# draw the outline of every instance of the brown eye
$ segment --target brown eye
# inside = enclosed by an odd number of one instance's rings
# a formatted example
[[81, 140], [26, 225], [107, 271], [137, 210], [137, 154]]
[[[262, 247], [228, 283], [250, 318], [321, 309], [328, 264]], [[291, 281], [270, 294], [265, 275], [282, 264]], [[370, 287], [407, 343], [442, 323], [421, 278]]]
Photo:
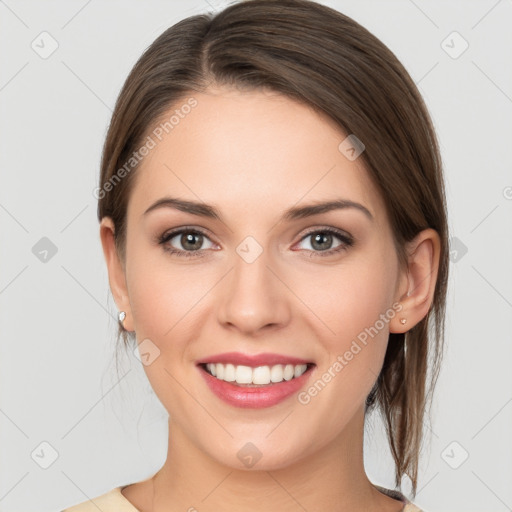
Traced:
[[187, 257], [202, 256], [203, 254], [205, 241], [209, 241], [209, 238], [202, 232], [195, 229], [183, 229], [173, 231], [166, 233], [160, 238], [159, 243], [164, 246], [164, 250], [176, 255]]
[[180, 235], [179, 241], [182, 245], [185, 250], [197, 250], [201, 248], [203, 241], [203, 235], [198, 233], [193, 233], [187, 232], [189, 233], [184, 233]]
[[[326, 256], [346, 250], [354, 244], [353, 238], [342, 232], [331, 228], [319, 229], [311, 231], [302, 238], [302, 240], [311, 239], [310, 245], [312, 252], [311, 256]], [[339, 242], [333, 247], [333, 243], [336, 243], [336, 238]]]

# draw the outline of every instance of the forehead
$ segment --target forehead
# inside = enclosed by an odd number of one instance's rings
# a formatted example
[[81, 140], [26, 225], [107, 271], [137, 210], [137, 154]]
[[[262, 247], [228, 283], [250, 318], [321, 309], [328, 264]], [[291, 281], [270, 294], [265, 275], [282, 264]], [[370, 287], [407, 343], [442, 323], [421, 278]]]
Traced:
[[333, 120], [316, 112], [311, 108], [278, 93], [261, 90], [249, 91], [222, 88], [210, 89], [203, 93], [191, 93], [186, 98], [172, 106], [149, 133], [154, 145], [137, 170], [138, 174], [128, 208], [140, 214], [153, 202], [166, 194], [217, 205], [221, 211], [261, 215], [262, 211], [276, 214], [296, 203], [343, 198], [363, 203], [377, 219], [383, 216], [384, 205], [360, 159], [349, 160], [338, 147], [347, 136]]

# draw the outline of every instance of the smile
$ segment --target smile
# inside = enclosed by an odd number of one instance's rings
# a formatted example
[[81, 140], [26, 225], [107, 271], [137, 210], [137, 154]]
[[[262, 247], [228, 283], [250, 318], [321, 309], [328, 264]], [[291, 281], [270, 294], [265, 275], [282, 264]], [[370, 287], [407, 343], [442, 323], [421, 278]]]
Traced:
[[304, 359], [284, 355], [270, 354], [249, 355], [240, 353], [225, 353], [209, 357], [196, 362], [198, 368], [210, 391], [225, 403], [235, 407], [256, 409], [274, 406], [284, 401], [300, 391], [306, 384], [317, 365]]
[[307, 364], [294, 365], [290, 364], [284, 365], [280, 364], [271, 366], [260, 366], [253, 368], [249, 366], [218, 363], [207, 363], [205, 366], [206, 371], [219, 380], [236, 383], [236, 384], [253, 386], [274, 384], [300, 377], [308, 368]]

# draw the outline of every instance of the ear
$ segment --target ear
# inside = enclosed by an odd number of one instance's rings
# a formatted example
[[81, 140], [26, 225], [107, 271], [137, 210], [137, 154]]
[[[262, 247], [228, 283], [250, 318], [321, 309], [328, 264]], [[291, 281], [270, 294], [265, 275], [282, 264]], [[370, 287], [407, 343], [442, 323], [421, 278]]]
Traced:
[[123, 323], [125, 330], [129, 331], [133, 331], [133, 321], [126, 284], [125, 269], [116, 249], [114, 238], [115, 228], [113, 221], [110, 217], [105, 217], [101, 220], [100, 227], [100, 236], [108, 271], [110, 288], [116, 304], [120, 311], [126, 312], [126, 317]]
[[[439, 234], [433, 229], [429, 228], [422, 231], [411, 241], [407, 244], [408, 264], [402, 274], [396, 300], [402, 304], [403, 309], [390, 320], [390, 333], [403, 333], [409, 330], [422, 320], [427, 314], [432, 303], [437, 279], [441, 244]], [[406, 323], [402, 324], [399, 319], [405, 319]]]

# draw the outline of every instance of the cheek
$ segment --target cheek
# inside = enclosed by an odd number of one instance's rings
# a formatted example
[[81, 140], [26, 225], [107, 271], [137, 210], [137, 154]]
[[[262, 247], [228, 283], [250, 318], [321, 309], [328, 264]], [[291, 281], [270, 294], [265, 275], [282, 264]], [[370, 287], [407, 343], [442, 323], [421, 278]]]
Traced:
[[165, 254], [159, 254], [154, 250], [155, 256], [149, 257], [141, 251], [132, 253], [131, 266], [128, 273], [129, 279], [128, 286], [135, 330], [139, 339], [146, 338], [152, 339], [158, 344], [162, 344], [169, 340], [177, 343], [184, 332], [192, 332], [194, 328], [194, 319], [201, 307], [201, 300], [211, 287], [207, 278], [196, 270], [192, 271], [192, 267], [181, 266], [168, 262]]
[[[380, 255], [350, 260], [338, 267], [325, 268], [304, 280], [294, 290], [310, 311], [312, 320], [317, 326], [316, 330], [329, 353], [339, 353], [349, 348], [350, 342], [377, 323], [379, 333], [374, 336], [387, 340], [388, 325], [378, 321], [382, 314], [386, 314], [392, 302], [392, 293], [395, 276], [391, 268], [383, 262]], [[365, 338], [363, 333], [359, 338]]]
[[165, 256], [152, 258], [141, 251], [139, 255], [134, 251], [132, 255], [128, 286], [134, 325], [142, 357], [149, 352], [151, 361], [143, 367], [149, 381], [156, 395], [168, 411], [184, 410], [190, 398], [180, 385], [191, 376], [187, 373], [194, 369], [190, 364], [190, 349], [197, 337], [198, 316], [202, 310], [201, 298], [210, 287], [205, 279], [191, 278], [191, 267], [181, 269], [176, 265], [167, 264]]
[[343, 426], [343, 422], [363, 403], [377, 378], [383, 363], [389, 334], [389, 322], [397, 312], [391, 308], [393, 287], [396, 276], [389, 262], [394, 262], [392, 258], [387, 259], [382, 257], [382, 253], [376, 253], [346, 264], [335, 270], [331, 268], [328, 274], [315, 276], [315, 287], [300, 289], [303, 296], [308, 298], [307, 304], [314, 314], [313, 320], [318, 340], [322, 345], [324, 355], [317, 369], [313, 387], [303, 395], [301, 403], [309, 403], [319, 411], [323, 411], [318, 416], [335, 431]]

